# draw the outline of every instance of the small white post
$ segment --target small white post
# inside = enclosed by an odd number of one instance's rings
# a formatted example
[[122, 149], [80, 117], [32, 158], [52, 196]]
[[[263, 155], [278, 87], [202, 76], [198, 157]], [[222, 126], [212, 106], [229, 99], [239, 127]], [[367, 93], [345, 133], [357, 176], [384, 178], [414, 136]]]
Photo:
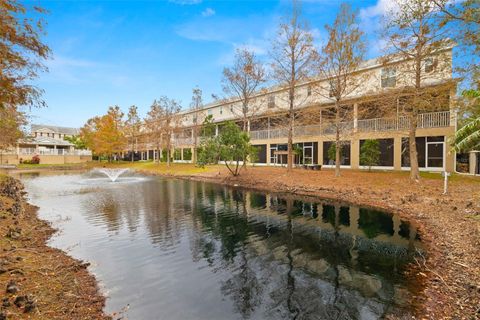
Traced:
[[441, 174], [444, 176], [444, 190], [443, 194], [446, 195], [448, 190], [448, 177], [450, 174], [449, 172], [445, 171]]

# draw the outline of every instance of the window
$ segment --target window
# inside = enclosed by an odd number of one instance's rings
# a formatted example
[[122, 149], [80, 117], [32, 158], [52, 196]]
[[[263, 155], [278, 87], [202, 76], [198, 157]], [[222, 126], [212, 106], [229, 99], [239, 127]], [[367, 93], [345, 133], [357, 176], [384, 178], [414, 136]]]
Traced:
[[287, 144], [271, 144], [270, 151], [270, 156], [271, 164], [287, 164], [287, 156], [286, 151], [287, 153], [288, 148]]
[[430, 73], [434, 71], [436, 66], [436, 60], [432, 58], [426, 58], [425, 60], [424, 67], [425, 73]]
[[[426, 141], [425, 137], [416, 137], [416, 141], [417, 153], [418, 163], [419, 167], [424, 168], [425, 166], [425, 159]], [[401, 158], [402, 167], [410, 167], [410, 161], [409, 142], [409, 138], [402, 138], [402, 160]]]
[[274, 108], [275, 106], [275, 97], [276, 96], [272, 95], [268, 97], [268, 108]]
[[221, 107], [219, 110], [220, 115], [223, 114], [223, 109]]
[[213, 114], [213, 110], [211, 109], [208, 110], [208, 115], [212, 115]]
[[312, 89], [310, 85], [308, 86], [307, 87], [307, 96], [311, 96], [312, 92]]
[[182, 158], [182, 149], [174, 149], [174, 154], [173, 156], [174, 160], [181, 160]]
[[[334, 150], [335, 142], [331, 141], [324, 141], [323, 144], [323, 165], [335, 165], [335, 160], [333, 156]], [[341, 144], [340, 159], [341, 165], [350, 166], [350, 154], [351, 150], [350, 141], [342, 141]], [[331, 149], [330, 154], [331, 152], [332, 159], [330, 159], [329, 154], [329, 150]]]
[[182, 148], [183, 156], [183, 160], [187, 160], [188, 161], [192, 160], [192, 150], [189, 148], [184, 148], [183, 150]]
[[381, 72], [381, 84], [382, 88], [395, 87], [396, 83], [396, 69], [391, 67], [389, 68], [383, 68]]
[[[435, 137], [417, 137], [416, 140], [418, 163], [420, 168], [444, 168], [444, 148], [445, 140], [443, 136], [437, 136]], [[402, 138], [402, 167], [410, 167], [409, 148], [408, 138]]]
[[[381, 166], [392, 167], [394, 166], [394, 139], [376, 139], [379, 143], [380, 156], [379, 159], [377, 166]], [[364, 144], [366, 140], [360, 140], [360, 151], [363, 144]], [[360, 165], [365, 166], [363, 165], [367, 165], [361, 161], [360, 160]]]
[[256, 145], [252, 146], [256, 149], [257, 156], [256, 163], [266, 163], [267, 158], [267, 151], [266, 146], [268, 146], [264, 144], [262, 145]]

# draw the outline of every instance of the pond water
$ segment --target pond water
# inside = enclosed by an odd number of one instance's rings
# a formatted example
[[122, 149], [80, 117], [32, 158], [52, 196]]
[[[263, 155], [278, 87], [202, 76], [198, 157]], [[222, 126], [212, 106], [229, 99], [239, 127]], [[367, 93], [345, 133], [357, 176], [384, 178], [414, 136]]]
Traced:
[[414, 293], [415, 284], [403, 277], [403, 272], [421, 244], [415, 227], [393, 215], [371, 209], [332, 202], [261, 193], [199, 182], [138, 176], [121, 177], [114, 183], [103, 177], [89, 173], [55, 173], [21, 174], [31, 202], [40, 207], [39, 215], [62, 230], [49, 241], [52, 246], [67, 250], [74, 257], [92, 262], [90, 269], [96, 276], [107, 299], [106, 312], [125, 310], [125, 316], [132, 319], [377, 319], [389, 312], [408, 309], [407, 298]]

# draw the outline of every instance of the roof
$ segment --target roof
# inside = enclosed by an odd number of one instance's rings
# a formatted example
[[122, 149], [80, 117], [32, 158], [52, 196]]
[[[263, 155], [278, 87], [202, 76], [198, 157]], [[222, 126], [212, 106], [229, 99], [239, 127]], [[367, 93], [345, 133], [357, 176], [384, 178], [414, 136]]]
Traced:
[[43, 136], [39, 137], [32, 137], [20, 140], [19, 141], [20, 144], [44, 145], [49, 145], [54, 146], [52, 145], [63, 146], [72, 146], [74, 145], [69, 142], [64, 140], [51, 138], [52, 137], [46, 137]]
[[64, 127], [47, 125], [39, 124], [32, 124], [31, 127], [31, 131], [34, 132], [51, 132], [59, 134], [74, 135], [78, 135], [80, 130], [78, 128]]

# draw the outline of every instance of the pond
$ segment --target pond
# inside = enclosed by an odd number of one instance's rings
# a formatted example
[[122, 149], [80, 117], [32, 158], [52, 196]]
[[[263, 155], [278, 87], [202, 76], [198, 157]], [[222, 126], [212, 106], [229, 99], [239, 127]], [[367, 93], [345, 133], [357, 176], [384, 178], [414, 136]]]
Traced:
[[96, 276], [103, 291], [107, 296], [106, 312], [125, 310], [128, 319], [376, 319], [389, 312], [403, 312], [409, 309], [408, 298], [415, 294], [416, 283], [403, 275], [415, 252], [423, 249], [415, 226], [394, 215], [368, 208], [321, 200], [255, 192], [200, 182], [132, 175], [113, 182], [92, 173], [45, 173], [20, 175], [28, 191], [30, 202], [40, 207], [39, 217], [53, 222], [61, 231], [50, 240], [50, 245], [66, 250], [74, 257], [92, 262], [90, 269]]

